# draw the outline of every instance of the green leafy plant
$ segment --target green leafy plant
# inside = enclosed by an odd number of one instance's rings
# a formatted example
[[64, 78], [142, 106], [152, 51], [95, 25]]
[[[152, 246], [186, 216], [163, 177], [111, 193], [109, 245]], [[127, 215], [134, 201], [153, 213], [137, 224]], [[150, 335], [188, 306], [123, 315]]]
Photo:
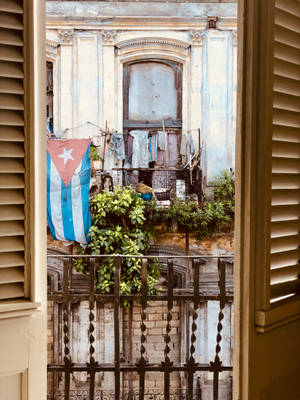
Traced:
[[91, 161], [97, 161], [102, 160], [102, 159], [99, 154], [97, 148], [93, 146], [91, 146], [89, 152], [89, 156]]
[[199, 206], [197, 202], [175, 200], [167, 209], [159, 209], [154, 202], [148, 204], [148, 209], [149, 219], [152, 218], [154, 224], [164, 221], [168, 227], [175, 220], [178, 226], [178, 230], [183, 232], [187, 231], [196, 234], [199, 238], [210, 237], [214, 234], [232, 229], [234, 214], [234, 172], [225, 170], [216, 179], [213, 183], [213, 188], [214, 200], [205, 202]]
[[[92, 215], [92, 225], [89, 234], [91, 240], [86, 249], [80, 248], [80, 254], [113, 254], [142, 255], [147, 252], [153, 239], [153, 232], [152, 225], [146, 217], [146, 207], [145, 203], [136, 193], [132, 188], [117, 188], [112, 192], [103, 192], [96, 195], [90, 201], [90, 207]], [[126, 294], [139, 293], [141, 290], [141, 260], [136, 258], [126, 258], [122, 263], [120, 288], [121, 294]], [[114, 277], [115, 267], [113, 258], [107, 257], [102, 260], [97, 269], [97, 289], [103, 293], [112, 293], [114, 285]], [[159, 264], [155, 261], [148, 264], [148, 289], [151, 294], [157, 293], [157, 285], [160, 274]], [[84, 259], [78, 259], [75, 264], [75, 269], [79, 272], [85, 272], [87, 266]]]

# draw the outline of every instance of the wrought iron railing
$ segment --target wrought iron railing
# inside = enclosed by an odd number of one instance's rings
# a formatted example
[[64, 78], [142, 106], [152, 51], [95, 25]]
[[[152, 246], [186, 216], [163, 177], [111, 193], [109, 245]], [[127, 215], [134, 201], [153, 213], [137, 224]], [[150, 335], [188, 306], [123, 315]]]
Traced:
[[[230, 256], [223, 257], [195, 256], [148, 256], [104, 255], [95, 256], [53, 255], [48, 257], [62, 259], [63, 263], [62, 288], [52, 288], [48, 296], [48, 300], [61, 304], [62, 309], [63, 343], [63, 362], [48, 364], [48, 373], [61, 372], [64, 376], [64, 393], [62, 398], [69, 400], [73, 398], [78, 398], [93, 400], [101, 398], [128, 399], [136, 399], [140, 400], [162, 398], [166, 400], [174, 399], [201, 400], [201, 390], [195, 382], [195, 372], [204, 371], [212, 373], [213, 379], [213, 400], [219, 400], [219, 375], [225, 371], [232, 371], [232, 365], [223, 365], [220, 356], [225, 303], [233, 302], [233, 294], [226, 289], [226, 265]], [[140, 354], [138, 362], [129, 364], [124, 362], [120, 356], [120, 343], [121, 339], [120, 324], [120, 305], [124, 300], [140, 302], [141, 308], [140, 339]], [[209, 363], [197, 363], [195, 356], [197, 335], [196, 337], [198, 311], [201, 302], [214, 301], [219, 302], [219, 309], [217, 325], [215, 354], [214, 360]], [[164, 338], [164, 356], [160, 364], [152, 364], [147, 361], [145, 344], [147, 340], [147, 305], [149, 301], [165, 301], [167, 305], [167, 315]], [[96, 359], [95, 348], [95, 306], [97, 302], [113, 302], [114, 316], [114, 363], [101, 363]], [[89, 328], [88, 332], [89, 348], [89, 360], [84, 364], [74, 363], [71, 357], [70, 344], [70, 305], [75, 302], [88, 301], [89, 305]], [[175, 364], [170, 358], [170, 349], [172, 321], [172, 310], [175, 302], [185, 302], [191, 304], [191, 324], [187, 362]], [[120, 278], [122, 261], [127, 258], [138, 258], [142, 260], [141, 267], [141, 293], [126, 295], [120, 293]], [[167, 290], [155, 295], [149, 294], [147, 284], [148, 260], [154, 258], [167, 263]], [[114, 258], [115, 262], [114, 283], [114, 294], [99, 293], [96, 289], [96, 274], [97, 262], [106, 257]], [[217, 258], [218, 278], [218, 293], [211, 294], [203, 293], [200, 289], [200, 271], [204, 259]], [[75, 291], [70, 285], [73, 267], [73, 261], [79, 257], [88, 258], [88, 279], [89, 285], [88, 290]], [[192, 279], [187, 287], [182, 289], [174, 288], [174, 266], [173, 259], [186, 258], [192, 266]], [[70, 385], [71, 374], [77, 372], [86, 372], [89, 377], [89, 390], [83, 390], [85, 397], [73, 397]], [[164, 379], [164, 390], [150, 396], [145, 385], [147, 372], [162, 372]], [[114, 374], [114, 391], [99, 391], [95, 383], [95, 375], [100, 372], [109, 372]], [[121, 387], [121, 375], [126, 372], [136, 372], [139, 377], [139, 387], [137, 391], [123, 391]], [[187, 383], [186, 390], [174, 390], [170, 388], [170, 375], [176, 371], [185, 374]], [[109, 392], [113, 397], [102, 396]]]

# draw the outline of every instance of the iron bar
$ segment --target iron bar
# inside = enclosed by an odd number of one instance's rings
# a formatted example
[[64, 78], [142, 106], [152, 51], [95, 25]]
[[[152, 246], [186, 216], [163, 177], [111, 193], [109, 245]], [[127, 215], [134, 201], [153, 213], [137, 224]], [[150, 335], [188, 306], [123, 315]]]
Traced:
[[170, 359], [169, 355], [170, 351], [170, 347], [169, 345], [171, 341], [171, 336], [170, 338], [172, 316], [173, 300], [174, 273], [173, 262], [174, 261], [168, 260], [168, 270], [167, 274], [168, 288], [168, 309], [167, 318], [166, 333], [164, 338], [165, 342], [164, 357], [165, 355], [164, 362], [162, 362], [162, 369], [164, 372], [164, 395], [165, 400], [170, 400], [170, 374], [172, 371], [172, 366], [173, 364]]
[[223, 328], [222, 321], [224, 317], [223, 310], [225, 306], [225, 297], [226, 293], [225, 282], [225, 262], [219, 259], [218, 262], [219, 283], [220, 291], [220, 309], [218, 317], [217, 333], [216, 342], [217, 342], [216, 347], [216, 353], [214, 362], [210, 364], [212, 364], [214, 368], [213, 371], [213, 400], [218, 400], [219, 396], [219, 374], [220, 372], [218, 368], [222, 365], [222, 361], [220, 359], [219, 354], [221, 350], [221, 345], [220, 345], [222, 338], [221, 332]]
[[120, 322], [119, 318], [120, 314], [120, 283], [121, 265], [122, 261], [119, 257], [115, 261], [114, 297], [114, 339], [115, 373], [115, 400], [119, 400], [120, 398], [120, 340]]
[[199, 270], [200, 266], [199, 261], [193, 260], [192, 266], [194, 277], [193, 275], [194, 281], [194, 293], [193, 300], [192, 323], [191, 343], [190, 350], [190, 356], [188, 364], [188, 400], [193, 400], [194, 384], [194, 378], [195, 368], [197, 364], [194, 357], [196, 337], [195, 333], [197, 329], [196, 321], [198, 317], [197, 310], [199, 306]]
[[145, 355], [146, 357], [146, 349], [145, 347], [146, 337], [145, 333], [147, 328], [145, 324], [146, 318], [147, 299], [148, 291], [147, 276], [148, 278], [148, 263], [147, 259], [143, 258], [142, 260], [141, 273], [141, 282], [142, 288], [141, 286], [142, 295], [141, 304], [142, 308], [141, 317], [141, 338], [140, 355], [140, 359], [138, 364], [139, 366], [139, 399], [144, 400], [145, 382], [145, 377], [147, 361]]
[[89, 264], [89, 274], [90, 272], [89, 281], [90, 292], [89, 301], [89, 345], [90, 343], [89, 352], [90, 354], [89, 363], [86, 364], [89, 369], [90, 380], [89, 387], [89, 392], [90, 400], [94, 400], [95, 382], [95, 376], [96, 370], [95, 368], [97, 364], [94, 357], [95, 350], [94, 345], [95, 338], [94, 335], [94, 329], [95, 331], [94, 322], [95, 317], [94, 315], [95, 293], [95, 261], [92, 259]]

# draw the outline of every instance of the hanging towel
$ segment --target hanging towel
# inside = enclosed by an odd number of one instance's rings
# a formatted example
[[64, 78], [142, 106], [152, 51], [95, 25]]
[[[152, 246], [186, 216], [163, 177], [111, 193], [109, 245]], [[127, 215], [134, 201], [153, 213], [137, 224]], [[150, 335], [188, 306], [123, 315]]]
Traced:
[[189, 157], [190, 156], [194, 156], [195, 152], [195, 148], [193, 139], [191, 135], [184, 135], [186, 134], [182, 135], [180, 151], [180, 154], [183, 156]]
[[148, 168], [149, 166], [149, 161], [150, 157], [149, 150], [148, 131], [139, 130], [135, 130], [130, 132], [130, 134], [133, 138], [132, 159], [132, 168]]
[[108, 154], [111, 156], [115, 153], [118, 160], [124, 160], [125, 158], [125, 148], [124, 143], [123, 134], [117, 133], [113, 133], [111, 136], [109, 145], [109, 149]]
[[161, 150], [165, 151], [167, 147], [167, 132], [165, 131], [158, 131], [158, 148]]
[[158, 139], [157, 134], [153, 134], [150, 138], [149, 136], [149, 146], [150, 158], [150, 162], [157, 161], [158, 157]]

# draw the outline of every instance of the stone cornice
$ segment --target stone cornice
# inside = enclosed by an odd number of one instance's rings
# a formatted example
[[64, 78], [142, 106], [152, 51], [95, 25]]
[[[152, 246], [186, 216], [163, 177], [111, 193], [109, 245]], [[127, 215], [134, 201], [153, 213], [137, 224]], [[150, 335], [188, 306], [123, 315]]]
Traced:
[[157, 47], [157, 46], [162, 47], [173, 47], [177, 49], [184, 50], [188, 49], [190, 47], [190, 43], [175, 39], [159, 37], [145, 37], [141, 38], [136, 38], [123, 41], [116, 44], [116, 48], [120, 49], [118, 50], [123, 50], [133, 48], [137, 48], [146, 46]]

